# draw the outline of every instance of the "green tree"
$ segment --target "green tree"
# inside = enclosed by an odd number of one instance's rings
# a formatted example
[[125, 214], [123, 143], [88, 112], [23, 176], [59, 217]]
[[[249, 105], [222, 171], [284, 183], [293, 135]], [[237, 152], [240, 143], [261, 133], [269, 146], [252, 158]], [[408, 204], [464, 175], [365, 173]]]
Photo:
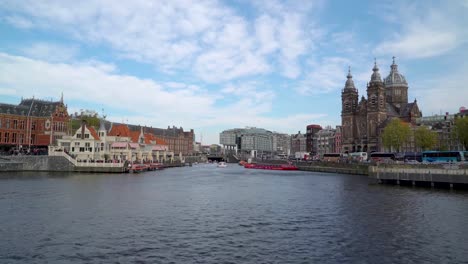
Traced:
[[464, 147], [465, 151], [466, 150], [468, 149], [468, 117], [466, 116], [462, 117], [460, 117], [455, 119], [454, 127], [453, 131], [460, 142]]
[[423, 150], [428, 150], [434, 148], [437, 142], [437, 134], [428, 128], [424, 126], [420, 126], [414, 131], [414, 135], [415, 145]]
[[83, 121], [86, 121], [86, 124], [95, 128], [99, 128], [100, 121], [98, 117], [92, 116], [82, 116], [84, 117], [80, 117], [80, 119], [76, 119], [72, 120], [72, 128], [73, 132], [77, 130], [76, 129], [80, 128]]
[[393, 119], [385, 128], [382, 135], [382, 139], [384, 147], [393, 150], [400, 151], [401, 147], [404, 143], [408, 141], [411, 132], [410, 128], [408, 124], [403, 122], [399, 119]]

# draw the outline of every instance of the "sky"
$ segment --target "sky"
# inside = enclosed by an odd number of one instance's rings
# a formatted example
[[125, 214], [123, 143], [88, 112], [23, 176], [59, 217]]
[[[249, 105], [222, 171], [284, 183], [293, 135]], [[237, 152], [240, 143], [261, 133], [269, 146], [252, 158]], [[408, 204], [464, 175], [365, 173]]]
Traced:
[[400, 71], [409, 83], [409, 101], [416, 99], [424, 116], [457, 111], [462, 106], [468, 107], [468, 0], [365, 1], [313, 0], [303, 1], [248, 0], [228, 1], [203, 0], [193, 1], [178, 0], [164, 1], [136, 0], [131, 1], [97, 0], [70, 1], [66, 0], [1, 0], [0, 5], [0, 103], [18, 104], [23, 97], [58, 101], [62, 93], [70, 114], [86, 109], [105, 114], [109, 121], [164, 128], [172, 126], [194, 129], [197, 141], [207, 144], [219, 144], [219, 132], [230, 128], [258, 127], [282, 133], [304, 133], [307, 125], [314, 124], [333, 127], [341, 123], [341, 94], [349, 67], [360, 96], [365, 94], [375, 58], [383, 78], [387, 76], [394, 55]]

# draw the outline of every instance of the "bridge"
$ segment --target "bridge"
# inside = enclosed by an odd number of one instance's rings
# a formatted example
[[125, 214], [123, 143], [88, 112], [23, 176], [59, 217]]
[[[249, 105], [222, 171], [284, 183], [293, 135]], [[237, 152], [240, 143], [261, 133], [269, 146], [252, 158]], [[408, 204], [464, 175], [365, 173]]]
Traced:
[[221, 161], [225, 161], [225, 157], [222, 155], [207, 155], [207, 160], [210, 161], [215, 161], [219, 162]]

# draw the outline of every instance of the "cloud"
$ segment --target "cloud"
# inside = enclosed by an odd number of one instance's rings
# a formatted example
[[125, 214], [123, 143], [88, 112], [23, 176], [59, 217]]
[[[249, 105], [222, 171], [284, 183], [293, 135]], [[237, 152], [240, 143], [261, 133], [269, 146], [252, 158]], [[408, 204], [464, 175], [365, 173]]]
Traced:
[[28, 57], [38, 59], [44, 60], [52, 62], [57, 62], [70, 61], [75, 58], [78, 54], [79, 50], [77, 46], [68, 46], [52, 43], [41, 42], [37, 42], [27, 46], [20, 49], [23, 54]]
[[377, 45], [374, 51], [377, 55], [397, 55], [400, 57], [412, 59], [428, 58], [445, 54], [459, 47], [463, 44], [468, 42], [468, 35], [465, 26], [468, 21], [465, 16], [466, 10], [460, 9], [455, 1], [450, 4], [437, 7], [435, 6], [423, 7], [415, 4], [398, 8], [393, 8], [399, 16], [398, 19], [393, 18], [389, 20], [401, 28], [398, 32], [389, 33], [387, 38], [382, 42]]
[[329, 93], [333, 91], [337, 91], [342, 89], [346, 80], [346, 71], [349, 65], [351, 65], [351, 61], [345, 58], [339, 57], [328, 57], [319, 62], [313, 61], [309, 62], [311, 71], [307, 73], [305, 79], [300, 82], [296, 89], [297, 92], [303, 95], [313, 95]]
[[[468, 83], [468, 77], [465, 72], [468, 72], [468, 64], [465, 63], [465, 65], [461, 66], [457, 71], [431, 79], [420, 81], [410, 92], [420, 95], [417, 98], [420, 109], [423, 113], [424, 116], [429, 116], [433, 114], [438, 114], [442, 111], [443, 113], [448, 112], [453, 113], [458, 112], [459, 107], [463, 106], [468, 107], [468, 103], [466, 99], [468, 96], [468, 89], [465, 88], [465, 84]], [[408, 101], [413, 101], [410, 97]]]
[[[276, 2], [269, 5], [269, 10], [260, 10], [252, 17], [243, 17], [232, 7], [217, 1], [200, 1], [192, 2], [183, 0], [171, 1], [154, 1], [110, 2], [97, 0], [79, 1], [11, 1], [7, 0], [0, 3], [0, 8], [16, 15], [8, 18], [10, 23], [18, 27], [37, 28], [58, 33], [88, 45], [98, 46], [102, 45], [110, 47], [115, 54], [134, 60], [152, 64], [160, 70], [167, 73], [190, 70], [190, 73], [208, 82], [222, 82], [260, 74], [267, 74], [278, 69], [287, 78], [296, 78], [301, 72], [298, 60], [310, 46], [313, 35], [308, 33], [314, 31], [304, 22], [308, 14], [303, 10], [310, 10], [297, 2], [285, 3]], [[276, 68], [279, 61], [281, 69]]]
[[[206, 131], [213, 131], [213, 127], [220, 128], [229, 128], [234, 124], [238, 126], [263, 126], [276, 130], [287, 132], [302, 127], [304, 120], [312, 120], [325, 115], [321, 114], [307, 114], [299, 113], [276, 118], [267, 116], [272, 107], [275, 94], [254, 82], [243, 83], [237, 82], [226, 86], [222, 90], [221, 95], [211, 93], [206, 89], [197, 85], [174, 82], [159, 82], [119, 73], [115, 66], [95, 61], [57, 63], [0, 53], [0, 88], [0, 94], [25, 96], [40, 95], [49, 97], [55, 95], [57, 99], [63, 91], [65, 100], [71, 110], [90, 107], [99, 108], [91, 110], [100, 111], [104, 108], [110, 120], [116, 122], [126, 120], [130, 123], [150, 126], [163, 127], [170, 125], [182, 126], [186, 129], [195, 128]], [[222, 95], [226, 95], [233, 99], [230, 103], [220, 105], [217, 101], [225, 99]], [[217, 140], [209, 143], [217, 143]]]
[[33, 23], [28, 19], [20, 16], [8, 16], [3, 19], [6, 21], [6, 22], [18, 28], [25, 29], [29, 29], [33, 27]]

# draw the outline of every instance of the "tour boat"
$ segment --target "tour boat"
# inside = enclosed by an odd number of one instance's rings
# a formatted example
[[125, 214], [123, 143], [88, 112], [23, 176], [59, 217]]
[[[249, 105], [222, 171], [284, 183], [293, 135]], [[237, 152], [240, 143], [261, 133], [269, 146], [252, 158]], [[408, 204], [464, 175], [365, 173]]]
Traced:
[[147, 171], [148, 170], [150, 166], [146, 164], [132, 164], [130, 168], [130, 172], [137, 173], [144, 171]]
[[289, 164], [262, 164], [250, 163], [246, 163], [245, 165], [244, 163], [244, 168], [251, 169], [255, 169], [274, 170], [298, 170], [298, 169], [295, 165]]
[[226, 166], [228, 165], [224, 162], [219, 162], [217, 166], [217, 167], [222, 168], [228, 167]]

